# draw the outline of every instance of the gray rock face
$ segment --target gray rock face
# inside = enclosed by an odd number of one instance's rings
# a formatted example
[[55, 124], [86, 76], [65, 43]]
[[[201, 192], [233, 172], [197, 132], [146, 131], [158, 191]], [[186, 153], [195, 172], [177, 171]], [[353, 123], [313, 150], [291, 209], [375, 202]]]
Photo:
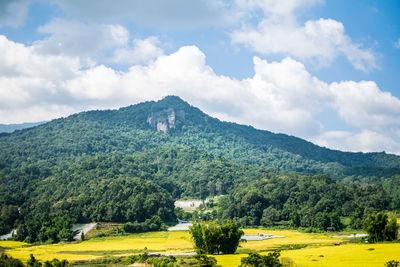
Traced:
[[153, 113], [147, 118], [147, 121], [151, 127], [155, 130], [159, 131], [166, 132], [170, 129], [172, 129], [176, 128], [177, 123], [178, 119], [180, 122], [184, 122], [185, 118], [185, 112], [182, 110], [175, 111], [172, 107], [167, 109]]

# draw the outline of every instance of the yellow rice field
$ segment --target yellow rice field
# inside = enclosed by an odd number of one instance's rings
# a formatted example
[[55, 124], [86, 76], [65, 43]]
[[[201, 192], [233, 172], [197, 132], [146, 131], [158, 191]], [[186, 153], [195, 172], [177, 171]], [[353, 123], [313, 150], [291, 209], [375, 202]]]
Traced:
[[[378, 266], [383, 267], [386, 262], [394, 259], [396, 260], [400, 260], [400, 243], [385, 243], [383, 244], [350, 244], [338, 246], [312, 246], [297, 250], [287, 250], [281, 252], [281, 259], [288, 258], [298, 266], [304, 267], [308, 266], [312, 267], [313, 266], [342, 266], [351, 267], [372, 266], [370, 267]], [[235, 254], [233, 255], [217, 255], [216, 257], [219, 265], [226, 267], [239, 265], [242, 257], [249, 256], [246, 254]], [[263, 252], [261, 254], [267, 255], [269, 252]]]
[[340, 242], [347, 239], [343, 238], [331, 238], [331, 236], [335, 234], [329, 233], [303, 233], [298, 231], [292, 230], [271, 230], [249, 229], [244, 229], [245, 235], [253, 235], [261, 232], [268, 234], [272, 234], [276, 236], [285, 236], [285, 238], [277, 238], [260, 241], [254, 241], [243, 243], [241, 245], [243, 249], [248, 249], [255, 250], [259, 251], [269, 249], [273, 249], [283, 245], [306, 244], [332, 244], [336, 242]]
[[300, 250], [282, 251], [282, 257], [288, 257], [294, 261], [298, 266], [347, 266], [351, 267], [354, 266], [384, 266], [385, 262], [395, 259], [399, 261], [400, 259], [400, 243], [382, 243], [380, 244], [350, 244], [338, 246], [308, 247]]
[[[364, 244], [343, 244], [339, 246], [332, 246], [336, 242], [343, 242], [346, 238], [331, 238], [331, 234], [312, 234], [289, 230], [271, 230], [245, 229], [245, 234], [256, 234], [260, 232], [277, 235], [286, 237], [259, 241], [251, 241], [242, 243], [238, 250], [238, 254], [230, 255], [216, 255], [219, 264], [225, 267], [238, 266], [241, 258], [247, 256], [248, 251], [258, 251], [266, 255], [269, 250], [285, 246], [299, 244], [308, 245], [304, 248], [293, 250], [283, 250], [280, 258], [289, 258], [298, 266], [384, 266], [385, 262], [393, 259], [400, 260], [400, 243]], [[82, 242], [63, 243], [47, 245], [30, 246], [24, 242], [6, 241], [0, 241], [0, 246], [6, 248], [6, 252], [12, 256], [26, 261], [31, 253], [40, 260], [65, 259], [69, 261], [87, 260], [101, 258], [107, 256], [123, 256], [141, 253], [146, 246], [149, 252], [170, 253], [180, 253], [193, 251], [191, 240], [188, 232], [151, 232], [153, 233], [136, 234], [125, 236], [101, 238], [95, 238]]]
[[27, 243], [16, 241], [0, 241], [0, 246], [4, 248], [15, 248], [22, 247], [28, 245]]
[[[194, 250], [189, 235], [187, 232], [150, 232], [152, 233], [136, 234], [127, 236], [100, 238], [91, 239], [83, 242], [63, 243], [24, 247], [17, 247], [10, 249], [6, 249], [6, 253], [16, 258], [27, 260], [31, 252], [38, 260], [52, 260], [53, 258], [64, 259], [70, 261], [87, 260], [99, 258], [107, 256], [119, 256], [139, 254], [146, 246], [149, 252], [174, 253], [188, 252]], [[0, 246], [7, 247], [4, 243], [9, 241], [0, 241]]]

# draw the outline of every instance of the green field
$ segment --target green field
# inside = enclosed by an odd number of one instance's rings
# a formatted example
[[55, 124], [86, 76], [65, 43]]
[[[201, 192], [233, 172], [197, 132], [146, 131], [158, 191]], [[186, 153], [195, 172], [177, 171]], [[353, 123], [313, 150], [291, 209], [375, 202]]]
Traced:
[[[346, 238], [331, 238], [332, 233], [317, 234], [313, 233], [304, 233], [292, 230], [273, 230], [245, 229], [245, 234], [256, 234], [260, 232], [286, 236], [285, 237], [260, 241], [251, 241], [242, 243], [238, 250], [238, 254], [230, 255], [217, 255], [218, 264], [225, 266], [239, 266], [241, 257], [247, 256], [247, 252], [256, 251], [267, 254], [269, 250], [278, 248], [282, 249], [281, 258], [292, 261], [299, 266], [384, 266], [385, 262], [393, 259], [400, 260], [400, 243], [383, 243], [377, 244], [347, 243]], [[109, 256], [124, 256], [142, 253], [146, 247], [149, 252], [166, 253], [180, 253], [193, 251], [191, 240], [188, 232], [152, 232], [141, 234], [134, 234], [126, 236], [95, 238], [82, 242], [63, 243], [33, 246], [22, 242], [6, 241], [0, 241], [0, 246], [5, 248], [6, 253], [16, 258], [27, 260], [32, 252], [38, 260], [66, 259], [70, 262], [103, 258]], [[334, 246], [333, 243], [342, 243], [338, 246]]]

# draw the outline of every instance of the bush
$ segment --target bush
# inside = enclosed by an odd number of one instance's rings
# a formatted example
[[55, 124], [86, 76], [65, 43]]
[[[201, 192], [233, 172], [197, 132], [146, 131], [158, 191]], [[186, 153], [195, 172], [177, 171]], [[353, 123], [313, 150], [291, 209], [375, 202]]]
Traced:
[[61, 261], [55, 258], [51, 261], [47, 261], [44, 263], [44, 267], [64, 267], [68, 266], [68, 261], [64, 259], [64, 260]]
[[43, 265], [32, 255], [34, 254], [30, 254], [30, 258], [27, 262], [27, 266], [34, 267], [40, 267]]
[[171, 267], [178, 266], [178, 264], [174, 264], [177, 262], [176, 258], [172, 256], [167, 256], [169, 257], [153, 258], [149, 258], [144, 262], [151, 264], [155, 267]]
[[390, 260], [392, 261], [389, 261], [385, 263], [385, 267], [398, 267], [400, 266], [400, 262], [395, 260]]
[[198, 260], [200, 266], [205, 267], [211, 267], [216, 265], [217, 264], [217, 260], [213, 257], [210, 257], [203, 254], [199, 254], [194, 257]]
[[149, 256], [146, 248], [145, 251], [143, 254], [136, 255], [130, 256], [129, 255], [128, 259], [131, 263], [140, 262], [146, 262], [146, 261], [149, 257]]
[[23, 267], [24, 265], [21, 261], [12, 257], [7, 255], [7, 254], [2, 253], [0, 257], [0, 266], [9, 267]]
[[267, 255], [261, 255], [257, 253], [250, 253], [248, 257], [245, 257], [241, 259], [241, 263], [240, 267], [281, 267], [282, 265], [279, 261], [280, 252], [276, 251], [272, 252]]

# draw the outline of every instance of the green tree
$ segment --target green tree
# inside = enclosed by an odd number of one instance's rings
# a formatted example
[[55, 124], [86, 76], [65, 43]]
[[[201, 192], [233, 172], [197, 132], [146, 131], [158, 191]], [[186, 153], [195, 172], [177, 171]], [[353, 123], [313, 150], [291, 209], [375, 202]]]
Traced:
[[34, 254], [30, 254], [30, 258], [27, 262], [27, 266], [32, 267], [41, 267], [42, 265], [42, 263], [41, 263], [37, 260], [36, 259], [33, 255]]
[[234, 223], [229, 221], [223, 224], [218, 224], [215, 222], [210, 221], [208, 222], [203, 222], [197, 223], [190, 227], [190, 233], [194, 242], [195, 248], [199, 250], [200, 253], [217, 254], [221, 252], [224, 254], [231, 253], [235, 252], [239, 244], [240, 239], [244, 232], [238, 228], [238, 226]]
[[236, 224], [230, 221], [226, 223], [221, 225], [220, 228], [221, 233], [220, 240], [220, 251], [224, 254], [233, 254], [236, 250], [239, 244], [241, 236], [245, 233], [236, 225]]
[[367, 232], [369, 236], [369, 241], [372, 242], [391, 241], [397, 239], [398, 231], [399, 228], [396, 221], [396, 217], [394, 215], [389, 222], [388, 217], [384, 212], [369, 214], [367, 218], [363, 222], [363, 227]]
[[365, 231], [367, 231], [369, 238], [368, 238], [370, 242], [378, 242], [386, 240], [385, 235], [385, 229], [387, 224], [388, 216], [380, 211], [380, 213], [376, 213], [370, 214], [368, 216], [363, 222], [363, 227]]
[[390, 241], [397, 240], [398, 236], [398, 233], [399, 227], [397, 224], [397, 220], [396, 216], [392, 216], [388, 222], [385, 229], [386, 240]]
[[81, 241], [84, 241], [85, 239], [85, 235], [83, 230], [81, 233]]

